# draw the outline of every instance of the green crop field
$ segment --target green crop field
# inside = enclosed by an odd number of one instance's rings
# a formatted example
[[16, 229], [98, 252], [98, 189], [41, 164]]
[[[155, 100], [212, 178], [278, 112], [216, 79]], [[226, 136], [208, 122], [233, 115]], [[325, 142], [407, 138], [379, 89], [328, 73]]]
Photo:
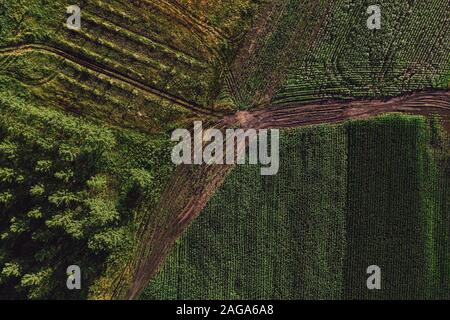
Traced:
[[[205, 299], [209, 298], [220, 299], [275, 298], [280, 299], [299, 298], [338, 298], [343, 289], [343, 255], [345, 247], [345, 235], [346, 145], [345, 131], [341, 128], [323, 127], [283, 133], [282, 138], [280, 172], [274, 177], [260, 178], [258, 167], [240, 167], [231, 174], [200, 216], [188, 230], [169, 257], [163, 270], [143, 293], [145, 298]], [[309, 146], [308, 150], [302, 150], [302, 146]]]
[[[449, 212], [441, 212], [439, 205], [439, 192], [449, 192], [437, 181], [438, 169], [432, 148], [430, 130], [422, 117], [421, 118], [395, 119], [386, 123], [383, 119], [372, 123], [362, 122], [353, 122], [348, 127], [349, 147], [348, 170], [347, 239], [346, 280], [347, 286], [346, 293], [349, 298], [412, 299], [434, 298], [437, 293], [442, 293], [439, 284], [439, 264], [447, 262], [437, 260], [439, 235], [436, 231], [439, 216]], [[384, 286], [383, 290], [368, 291], [365, 283], [367, 267], [373, 264], [377, 265], [382, 269]], [[442, 244], [442, 250], [447, 250], [449, 242]]]
[[449, 32], [448, 1], [444, 0], [427, 1], [387, 0], [376, 1], [383, 11], [382, 28], [379, 30], [369, 30], [366, 26], [367, 15], [366, 8], [373, 3], [369, 1], [342, 0], [330, 1], [312, 1], [278, 0], [273, 3], [274, 12], [265, 12], [269, 18], [261, 18], [269, 27], [260, 27], [259, 31], [263, 37], [257, 48], [251, 39], [243, 43], [253, 49], [250, 56], [237, 60], [233, 84], [236, 106], [244, 110], [256, 105], [269, 103], [281, 105], [322, 100], [332, 98], [348, 99], [358, 97], [390, 96], [425, 88], [448, 88], [449, 76], [449, 43], [447, 37]]
[[406, 92], [426, 88], [448, 88], [449, 78], [449, 45], [447, 37], [449, 30], [448, 1], [433, 1], [433, 5], [425, 1], [377, 1], [383, 13], [382, 28], [375, 31], [364, 27], [367, 16], [365, 10], [371, 1], [352, 1], [344, 0], [335, 2], [328, 20], [313, 43], [298, 52], [295, 62], [290, 65], [289, 74], [274, 99], [277, 104], [340, 97], [344, 99], [354, 97], [369, 97], [396, 95], [400, 92]]
[[[448, 169], [450, 146], [436, 122], [430, 125], [424, 118], [394, 115], [379, 117], [374, 120], [352, 121], [340, 126], [320, 126], [284, 131], [281, 138], [280, 171], [275, 177], [261, 177], [256, 167], [239, 167], [233, 171], [202, 213], [177, 243], [161, 271], [144, 291], [143, 299], [352, 299], [403, 299], [448, 298], [448, 263], [449, 245], [448, 238], [450, 190], [447, 179], [442, 180]], [[369, 291], [366, 286], [366, 268], [374, 263], [382, 269], [383, 290]]]

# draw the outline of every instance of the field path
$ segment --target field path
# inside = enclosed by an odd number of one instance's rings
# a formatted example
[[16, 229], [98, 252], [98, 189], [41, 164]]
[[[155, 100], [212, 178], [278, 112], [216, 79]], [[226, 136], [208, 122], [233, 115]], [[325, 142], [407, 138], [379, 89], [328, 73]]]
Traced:
[[41, 51], [55, 55], [82, 66], [88, 69], [99, 73], [128, 84], [146, 92], [150, 93], [201, 115], [213, 116], [215, 115], [219, 116], [224, 115], [219, 111], [214, 111], [201, 106], [193, 102], [182, 99], [182, 98], [173, 96], [167, 93], [163, 92], [140, 81], [132, 78], [112, 68], [73, 54], [52, 46], [39, 44], [26, 44], [22, 45], [12, 46], [0, 48], [0, 54], [18, 54], [26, 52]]

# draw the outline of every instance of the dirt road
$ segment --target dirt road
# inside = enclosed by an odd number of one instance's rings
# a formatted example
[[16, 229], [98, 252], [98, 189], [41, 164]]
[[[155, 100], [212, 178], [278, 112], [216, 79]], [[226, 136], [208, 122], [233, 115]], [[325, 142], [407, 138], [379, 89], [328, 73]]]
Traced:
[[[162, 264], [176, 240], [193, 220], [199, 215], [212, 195], [220, 186], [233, 165], [183, 165], [178, 167], [162, 196], [160, 203], [148, 217], [144, 223], [140, 233], [141, 241], [136, 260], [132, 264], [133, 274], [130, 285], [126, 291], [118, 290], [113, 297], [131, 299], [137, 298], [145, 286], [156, 273]], [[351, 119], [363, 119], [386, 113], [398, 112], [419, 115], [427, 115], [438, 114], [444, 119], [450, 120], [450, 91], [431, 91], [410, 94], [389, 99], [380, 100], [326, 101], [321, 103], [274, 106], [265, 109], [239, 112], [224, 118], [213, 126], [222, 129], [233, 126], [258, 129], [271, 128], [295, 128], [309, 125], [322, 124], [335, 124]]]

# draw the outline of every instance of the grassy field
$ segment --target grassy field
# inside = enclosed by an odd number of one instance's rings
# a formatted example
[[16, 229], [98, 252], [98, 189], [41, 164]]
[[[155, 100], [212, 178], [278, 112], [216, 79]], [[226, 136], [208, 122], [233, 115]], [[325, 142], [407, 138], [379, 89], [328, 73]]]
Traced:
[[381, 30], [369, 30], [366, 26], [368, 1], [342, 0], [331, 1], [257, 0], [212, 1], [166, 0], [157, 2], [145, 0], [121, 1], [82, 1], [78, 4], [82, 9], [82, 32], [65, 29], [67, 1], [32, 0], [28, 1], [6, 1], [0, 5], [2, 24], [0, 35], [0, 71], [26, 84], [31, 92], [46, 105], [101, 120], [113, 125], [147, 131], [154, 133], [185, 126], [199, 117], [191, 109], [216, 110], [245, 109], [268, 102], [279, 105], [335, 98], [390, 96], [425, 88], [448, 88], [449, 76], [448, 33], [447, 0], [435, 0], [431, 2], [399, 0], [379, 2], [383, 14]]
[[[445, 175], [448, 169], [448, 142], [442, 139], [434, 148], [431, 142], [436, 140], [425, 118], [393, 115], [380, 117], [373, 120], [352, 121], [340, 126], [320, 126], [284, 131], [281, 138], [280, 171], [275, 177], [261, 177], [256, 167], [236, 167], [202, 213], [179, 241], [160, 272], [144, 291], [142, 299], [255, 299], [342, 299], [423, 298], [448, 297], [448, 214], [449, 187]], [[366, 287], [366, 268], [374, 263], [382, 269], [382, 291], [369, 291]], [[441, 164], [437, 162], [439, 149]]]

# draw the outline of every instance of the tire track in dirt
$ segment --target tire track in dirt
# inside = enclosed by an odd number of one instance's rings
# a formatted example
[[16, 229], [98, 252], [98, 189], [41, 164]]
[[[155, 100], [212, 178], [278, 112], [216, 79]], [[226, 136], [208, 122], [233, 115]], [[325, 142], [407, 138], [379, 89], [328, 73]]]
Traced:
[[73, 54], [52, 46], [39, 44], [26, 44], [22, 45], [12, 46], [0, 48], [0, 54], [15, 54], [23, 52], [42, 51], [58, 56], [98, 73], [105, 75], [109, 77], [126, 83], [141, 90], [157, 96], [198, 114], [210, 116], [224, 116], [223, 112], [207, 109], [193, 102], [182, 99], [182, 98], [173, 96], [167, 93], [163, 92], [140, 81], [132, 78], [114, 69], [89, 60], [84, 57], [80, 57]]
[[[135, 299], [160, 268], [175, 242], [193, 220], [200, 214], [215, 191], [220, 187], [226, 176], [234, 166], [230, 165], [180, 165], [175, 171], [163, 194], [159, 203], [142, 223], [139, 235], [140, 243], [134, 260], [129, 267], [132, 273], [128, 279], [121, 279], [117, 286], [112, 298], [121, 299]], [[409, 94], [388, 99], [343, 100], [333, 100], [307, 104], [292, 104], [281, 106], [271, 106], [267, 108], [247, 111], [242, 111], [226, 116], [212, 127], [223, 130], [232, 127], [239, 127], [243, 129], [278, 129], [296, 128], [309, 125], [324, 124], [334, 124], [353, 119], [364, 119], [386, 113], [402, 113], [427, 116], [437, 114], [444, 119], [450, 120], [450, 91], [429, 91]]]

